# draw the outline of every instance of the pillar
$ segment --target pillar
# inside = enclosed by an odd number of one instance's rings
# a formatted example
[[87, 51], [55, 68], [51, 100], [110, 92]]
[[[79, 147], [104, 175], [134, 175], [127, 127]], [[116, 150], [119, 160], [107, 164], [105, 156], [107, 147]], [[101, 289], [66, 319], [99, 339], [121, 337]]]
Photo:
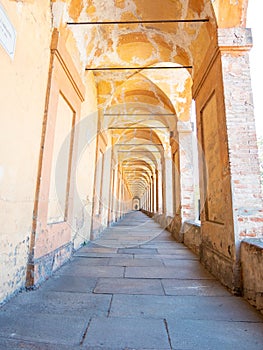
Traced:
[[159, 200], [158, 185], [159, 187], [158, 178], [158, 171], [159, 170], [155, 169], [155, 212], [158, 213], [159, 211]]
[[259, 170], [257, 154], [256, 138], [250, 77], [248, 51], [252, 45], [250, 29], [242, 28], [218, 29], [218, 46], [216, 50], [211, 47], [199, 71], [196, 75], [193, 87], [193, 95], [196, 101], [198, 138], [203, 154], [199, 154], [200, 182], [201, 212], [201, 237], [200, 258], [204, 265], [224, 284], [238, 294], [241, 289], [241, 280], [239, 251], [240, 241], [245, 237], [257, 237], [262, 236], [263, 227], [262, 202], [260, 191]]
[[190, 121], [186, 122], [177, 122], [179, 144], [180, 160], [180, 169], [178, 169], [180, 173], [181, 210], [181, 214], [182, 222], [189, 220], [195, 220], [195, 205], [194, 182], [193, 152], [192, 133], [192, 126]]
[[152, 207], [152, 212], [155, 213], [156, 211], [157, 198], [156, 193], [156, 177], [155, 172], [152, 177], [153, 180], [152, 187], [153, 198], [152, 203], [153, 209]]
[[172, 167], [173, 169], [173, 164], [170, 150], [165, 152], [164, 157], [164, 179], [165, 207], [164, 205], [165, 211], [165, 215], [168, 216], [173, 217], [174, 213], [173, 202], [173, 194], [171, 193], [173, 186], [173, 177], [172, 179], [173, 172]]
[[157, 169], [157, 171], [158, 177], [157, 175], [158, 181], [158, 190], [157, 188], [158, 194], [158, 213], [160, 214], [164, 213], [163, 206], [163, 184], [162, 177], [163, 179], [161, 165], [159, 165]]
[[248, 50], [251, 46], [251, 36], [250, 29], [243, 29], [239, 30], [229, 29], [219, 29], [219, 42], [221, 54], [223, 83], [225, 87], [225, 97], [226, 119], [229, 153], [229, 161], [231, 178], [232, 200], [234, 219], [235, 237], [237, 243], [245, 237], [263, 237], [263, 207], [261, 190], [257, 142], [254, 113], [251, 82], [249, 64], [249, 54]]

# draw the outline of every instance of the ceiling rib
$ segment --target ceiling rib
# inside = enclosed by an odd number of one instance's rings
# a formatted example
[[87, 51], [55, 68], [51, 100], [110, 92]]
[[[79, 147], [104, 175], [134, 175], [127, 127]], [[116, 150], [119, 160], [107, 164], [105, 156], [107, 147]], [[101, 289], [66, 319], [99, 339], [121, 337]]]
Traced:
[[127, 130], [138, 130], [153, 129], [170, 129], [167, 127], [159, 127], [161, 126], [155, 127], [149, 127], [145, 126], [147, 127], [109, 127], [108, 130], [124, 130], [122, 129]]
[[106, 114], [108, 113], [104, 114], [104, 116], [110, 117], [111, 116], [141, 116], [139, 117], [144, 116], [176, 116], [176, 114], [172, 113], [158, 113], [152, 114], [154, 113], [149, 114], [145, 114], [127, 113]]
[[194, 67], [190, 65], [186, 65], [184, 66], [144, 66], [132, 67], [134, 66], [128, 67], [107, 67], [85, 68], [86, 71], [108, 71], [131, 70], [157, 70], [176, 69], [191, 69]]
[[95, 21], [97, 22], [91, 21], [93, 22], [88, 21], [76, 22], [67, 22], [67, 25], [113, 25], [118, 24], [122, 25], [127, 24], [156, 24], [177, 23], [200, 23], [209, 22], [209, 18], [203, 18], [199, 19], [168, 19], [148, 20], [143, 20], [123, 21]]

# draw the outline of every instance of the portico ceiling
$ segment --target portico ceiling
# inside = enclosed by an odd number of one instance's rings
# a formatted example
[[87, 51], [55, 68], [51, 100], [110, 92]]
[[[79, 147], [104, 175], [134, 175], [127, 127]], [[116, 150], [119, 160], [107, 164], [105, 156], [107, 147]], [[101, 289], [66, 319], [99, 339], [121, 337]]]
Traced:
[[[67, 33], [69, 45], [74, 41], [80, 54], [78, 58], [87, 74], [93, 74], [96, 82], [101, 128], [109, 131], [117, 162], [123, 166], [123, 175], [133, 195], [141, 197], [144, 189], [150, 181], [149, 172], [153, 175], [163, 156], [163, 152], [169, 148], [170, 132], [177, 133], [177, 121], [188, 122], [190, 118], [192, 98], [192, 83], [210, 47], [217, 44], [217, 26], [230, 27], [244, 25], [247, 1], [205, 0], [76, 0], [52, 0], [54, 24]], [[158, 144], [162, 146], [153, 152], [149, 145]], [[104, 69], [89, 72], [89, 68]], [[129, 66], [138, 70], [128, 70]], [[155, 69], [142, 69], [149, 66]], [[139, 164], [135, 163], [138, 158]], [[166, 21], [161, 23], [155, 21]], [[155, 159], [155, 164], [151, 158]]]

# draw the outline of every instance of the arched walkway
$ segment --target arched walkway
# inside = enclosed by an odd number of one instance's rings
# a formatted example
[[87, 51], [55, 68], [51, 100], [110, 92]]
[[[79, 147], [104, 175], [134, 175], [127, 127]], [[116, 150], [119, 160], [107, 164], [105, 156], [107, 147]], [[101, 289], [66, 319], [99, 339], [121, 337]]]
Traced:
[[236, 348], [263, 348], [258, 334], [262, 331], [262, 318], [243, 301], [233, 295], [244, 296], [261, 314], [263, 310], [263, 211], [250, 76], [249, 51], [252, 46], [251, 30], [245, 26], [248, 0], [231, 1], [221, 0], [0, 0], [0, 120], [0, 267], [0, 304], [6, 302], [20, 291], [31, 290], [20, 294], [0, 309], [0, 343], [3, 348], [66, 348], [79, 347], [90, 349], [151, 349]]
[[171, 237], [170, 233], [162, 229], [159, 225], [142, 213], [136, 211], [128, 214], [118, 223], [104, 231], [101, 237], [79, 250], [66, 265], [59, 270], [45, 283], [35, 291], [20, 293], [0, 310], [0, 349], [93, 349], [110, 350], [137, 349], [168, 350], [173, 349], [262, 350], [263, 319], [256, 310], [241, 298], [234, 296], [209, 274], [198, 261], [197, 257], [181, 243], [176, 243]]

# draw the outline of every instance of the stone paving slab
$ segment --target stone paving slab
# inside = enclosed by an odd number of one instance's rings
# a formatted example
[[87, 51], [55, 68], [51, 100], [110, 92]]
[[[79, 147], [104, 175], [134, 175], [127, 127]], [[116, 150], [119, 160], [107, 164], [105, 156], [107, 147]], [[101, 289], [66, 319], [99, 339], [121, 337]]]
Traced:
[[161, 282], [163, 286], [166, 295], [189, 296], [230, 296], [231, 294], [227, 290], [227, 289], [222, 286], [221, 283], [215, 280], [190, 280], [168, 279], [162, 279]]
[[111, 258], [109, 262], [109, 265], [114, 266], [135, 266], [139, 267], [154, 266], [164, 266], [164, 265], [161, 259], [146, 259], [148, 258], [143, 259], [135, 258], [135, 259], [130, 257], [126, 259], [124, 258], [120, 258], [116, 257], [118, 258]]
[[51, 278], [47, 281], [45, 283], [45, 288], [44, 286], [45, 291], [66, 292], [72, 292], [72, 293], [76, 292], [85, 293], [89, 293], [93, 291], [98, 280], [97, 278], [89, 278], [77, 276], [66, 276], [62, 275], [58, 276], [56, 275]]
[[33, 342], [35, 341], [40, 342], [74, 346], [80, 343], [88, 323], [87, 319], [77, 316], [59, 315], [53, 314], [33, 314], [25, 315], [21, 318], [15, 314], [6, 314], [0, 313], [0, 336], [2, 337], [20, 340], [27, 340]]
[[112, 301], [110, 313], [111, 317], [128, 317], [134, 318], [138, 317], [154, 319], [163, 319], [169, 316], [176, 315], [176, 301], [175, 297], [164, 296], [144, 295], [114, 295]]
[[132, 240], [128, 239], [130, 240], [121, 240], [123, 241], [117, 240], [119, 241], [113, 240], [102, 240], [101, 242], [102, 246], [109, 247], [114, 247], [118, 249], [121, 248], [136, 248], [141, 245], [144, 240], [140, 239]]
[[[116, 255], [116, 253], [84, 253], [78, 252], [74, 254], [75, 257], [92, 258], [113, 258], [117, 256], [120, 257], [127, 257], [127, 254], [120, 254]], [[63, 267], [60, 269], [61, 270]]]
[[166, 331], [165, 325], [163, 320], [148, 320], [140, 318], [136, 318], [132, 319], [128, 318], [96, 318], [92, 319], [87, 332], [83, 345], [88, 347], [88, 348], [97, 346], [103, 348], [112, 348], [121, 350], [126, 349], [140, 350], [144, 349], [169, 350], [171, 349], [169, 344], [168, 335]]
[[[235, 321], [244, 322], [263, 322], [263, 318], [262, 315], [242, 298], [231, 295], [231, 296], [220, 297], [192, 296], [175, 296], [176, 312], [174, 315], [174, 318], [182, 319], [195, 320], [205, 320], [209, 323], [211, 320], [218, 321], [224, 321], [231, 322]], [[263, 337], [262, 342], [263, 344]]]
[[187, 249], [183, 249], [173, 248], [174, 249], [168, 248], [158, 248], [158, 254], [165, 256], [170, 255], [175, 256], [179, 255], [180, 256], [184, 256], [190, 258], [196, 258], [196, 255], [194, 253]]
[[176, 250], [181, 249], [187, 251], [189, 251], [187, 247], [180, 243], [178, 243], [174, 241], [163, 242], [159, 242], [155, 240], [153, 240], [143, 245], [144, 248], [148, 248], [165, 249], [171, 249]]
[[206, 271], [203, 265], [198, 261], [190, 259], [172, 259], [162, 258], [162, 260], [164, 264], [164, 266], [169, 267], [171, 267], [181, 269], [187, 269], [192, 270], [190, 269]]
[[84, 293], [58, 292], [46, 292], [41, 290], [38, 291], [22, 293], [15, 298], [10, 305], [4, 305], [0, 310], [0, 316], [6, 314], [19, 314], [23, 316], [30, 315], [34, 318], [34, 315], [46, 314], [51, 315], [53, 314], [67, 316], [77, 315], [83, 317], [91, 317], [95, 315], [100, 316], [107, 316], [111, 301], [111, 295], [88, 294]]
[[235, 299], [235, 297], [193, 297], [161, 296], [129, 295], [114, 295], [111, 306], [110, 316], [119, 317], [134, 317], [157, 318], [164, 318], [185, 319], [194, 320], [192, 319], [215, 320], [231, 321], [250, 322], [254, 321], [262, 322], [263, 320], [254, 309], [247, 309], [247, 304], [240, 299]]
[[189, 250], [188, 252], [184, 252], [179, 254], [161, 255], [159, 253], [158, 257], [163, 259], [182, 260], [190, 260], [199, 261], [198, 257], [191, 252]]
[[263, 341], [262, 343], [263, 331], [263, 323], [257, 323], [216, 321], [184, 320], [179, 319], [173, 321], [167, 320], [169, 333], [173, 349], [190, 350], [200, 349], [205, 350], [232, 350], [236, 349], [241, 350], [263, 350]]
[[[73, 348], [73, 347], [69, 345], [55, 344], [51, 344], [35, 341], [35, 342], [23, 340], [16, 340], [5, 338], [0, 337], [0, 349], [3, 350], [72, 350]], [[79, 345], [74, 345], [74, 350], [75, 349], [80, 349]]]
[[57, 271], [57, 275], [70, 275], [84, 277], [88, 278], [93, 277], [91, 278], [109, 277], [107, 278], [116, 277], [123, 277], [124, 273], [124, 267], [116, 266], [86, 266], [78, 265], [77, 268], [73, 265], [69, 265], [65, 268], [61, 268], [61, 269]]
[[167, 259], [172, 259], [174, 256], [174, 260], [192, 260], [199, 261], [197, 257], [196, 256], [192, 258], [191, 256], [189, 259], [189, 257], [182, 255], [158, 255], [160, 254], [154, 255], [134, 254], [134, 259], [156, 259], [160, 260]]
[[160, 295], [164, 295], [164, 291], [160, 280], [155, 279], [151, 280], [151, 279], [147, 280], [141, 279], [130, 279], [126, 278], [121, 279], [113, 278], [109, 279], [105, 278], [100, 278], [94, 290], [94, 293], [103, 294], [139, 294]]
[[155, 279], [153, 278], [162, 279], [215, 279], [207, 271], [197, 267], [195, 270], [185, 268], [177, 269], [170, 267], [160, 267], [127, 267], [125, 271], [125, 278], [136, 278]]
[[116, 253], [117, 251], [117, 249], [112, 247], [94, 246], [86, 246], [88, 247], [84, 247], [79, 250], [79, 253]]
[[86, 266], [107, 266], [109, 263], [110, 258], [98, 258], [90, 257], [92, 258], [81, 256], [82, 257], [77, 256], [79, 257], [74, 257], [71, 262], [71, 266], [79, 265]]
[[147, 255], [149, 254], [154, 255], [152, 254], [157, 254], [157, 249], [149, 248], [120, 248], [119, 250], [118, 248], [118, 253], [123, 254], [134, 254], [141, 255], [139, 254]]

